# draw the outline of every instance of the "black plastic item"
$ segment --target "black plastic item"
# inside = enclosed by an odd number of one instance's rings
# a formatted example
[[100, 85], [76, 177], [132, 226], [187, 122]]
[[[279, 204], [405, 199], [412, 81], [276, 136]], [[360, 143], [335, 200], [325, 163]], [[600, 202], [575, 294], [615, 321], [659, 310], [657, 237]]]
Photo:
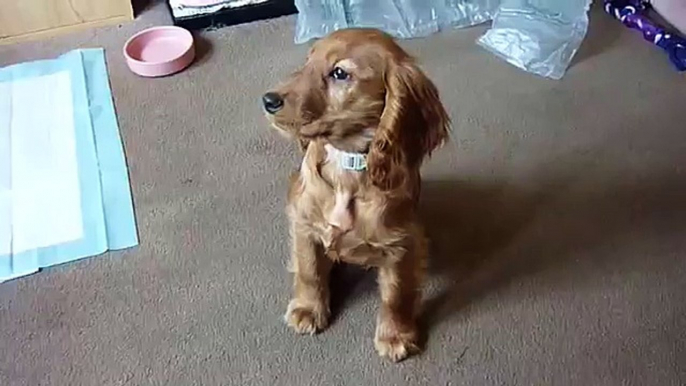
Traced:
[[298, 12], [293, 0], [267, 0], [266, 2], [233, 8], [227, 8], [214, 13], [187, 17], [181, 17], [177, 18], [172, 14], [174, 25], [191, 30], [212, 29], [252, 22], [255, 21], [295, 14]]

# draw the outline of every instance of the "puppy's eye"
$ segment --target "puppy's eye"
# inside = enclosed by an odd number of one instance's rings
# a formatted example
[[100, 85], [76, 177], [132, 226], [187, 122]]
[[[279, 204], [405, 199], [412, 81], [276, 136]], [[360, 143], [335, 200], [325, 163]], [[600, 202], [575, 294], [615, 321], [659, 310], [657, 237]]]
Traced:
[[341, 81], [349, 79], [350, 76], [346, 71], [339, 67], [335, 67], [331, 73], [330, 72], [330, 76], [336, 80], [340, 80]]

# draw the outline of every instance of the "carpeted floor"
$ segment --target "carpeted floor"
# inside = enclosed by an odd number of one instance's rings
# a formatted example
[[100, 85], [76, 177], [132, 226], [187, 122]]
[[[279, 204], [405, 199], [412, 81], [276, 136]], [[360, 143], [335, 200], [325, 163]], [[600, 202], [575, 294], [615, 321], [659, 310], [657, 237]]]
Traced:
[[136, 22], [33, 43], [0, 48], [0, 65], [53, 56], [77, 47], [106, 47], [116, 106], [129, 164], [142, 245], [137, 248], [47, 269], [35, 275], [0, 285], [0, 385], [606, 385], [669, 386], [686, 384], [686, 83], [661, 52], [596, 9], [588, 38], [564, 80], [557, 82], [534, 77], [508, 65], [473, 44], [485, 27], [454, 31], [403, 43], [418, 56], [438, 86], [455, 122], [454, 140], [426, 166], [423, 208], [433, 240], [432, 277], [426, 289], [426, 350], [422, 355], [396, 365], [378, 359], [371, 344], [378, 301], [373, 274], [342, 267], [335, 275], [336, 320], [328, 331], [315, 337], [298, 337], [285, 328], [281, 318], [289, 297], [290, 278], [284, 269], [289, 247], [283, 208], [287, 173], [298, 164], [296, 149], [269, 130], [260, 111], [259, 95], [303, 60], [307, 47], [293, 45], [294, 17], [202, 33], [200, 43], [201, 59], [188, 70], [170, 78], [149, 80], [133, 76], [122, 61], [121, 46], [132, 33], [149, 25], [170, 23], [165, 6], [151, 5]]

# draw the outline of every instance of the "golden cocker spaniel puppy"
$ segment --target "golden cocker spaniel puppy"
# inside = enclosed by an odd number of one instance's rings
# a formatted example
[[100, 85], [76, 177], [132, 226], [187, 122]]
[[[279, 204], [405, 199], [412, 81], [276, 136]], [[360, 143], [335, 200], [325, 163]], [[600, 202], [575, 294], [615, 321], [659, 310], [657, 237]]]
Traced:
[[297, 140], [305, 152], [300, 171], [291, 176], [287, 210], [292, 240], [291, 270], [294, 275], [294, 291], [285, 316], [289, 326], [299, 333], [315, 333], [325, 328], [329, 318], [329, 275], [332, 264], [341, 262], [377, 268], [382, 305], [378, 317], [374, 343], [379, 355], [398, 361], [417, 351], [417, 319], [421, 297], [421, 286], [428, 250], [427, 240], [418, 218], [417, 207], [420, 190], [420, 168], [424, 159], [448, 138], [450, 121], [434, 85], [416, 65], [414, 60], [388, 35], [375, 29], [347, 29], [337, 31], [316, 42], [310, 50], [305, 64], [281, 85], [263, 95], [262, 101], [269, 121], [278, 131]]

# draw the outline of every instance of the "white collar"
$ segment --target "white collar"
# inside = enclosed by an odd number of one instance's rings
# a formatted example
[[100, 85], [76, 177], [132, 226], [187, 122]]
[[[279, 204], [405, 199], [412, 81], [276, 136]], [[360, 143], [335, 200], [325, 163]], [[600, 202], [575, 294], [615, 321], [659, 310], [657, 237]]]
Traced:
[[340, 150], [329, 144], [325, 144], [325, 148], [327, 152], [327, 161], [335, 161], [341, 169], [360, 172], [367, 169], [366, 154], [362, 153], [351, 153]]

